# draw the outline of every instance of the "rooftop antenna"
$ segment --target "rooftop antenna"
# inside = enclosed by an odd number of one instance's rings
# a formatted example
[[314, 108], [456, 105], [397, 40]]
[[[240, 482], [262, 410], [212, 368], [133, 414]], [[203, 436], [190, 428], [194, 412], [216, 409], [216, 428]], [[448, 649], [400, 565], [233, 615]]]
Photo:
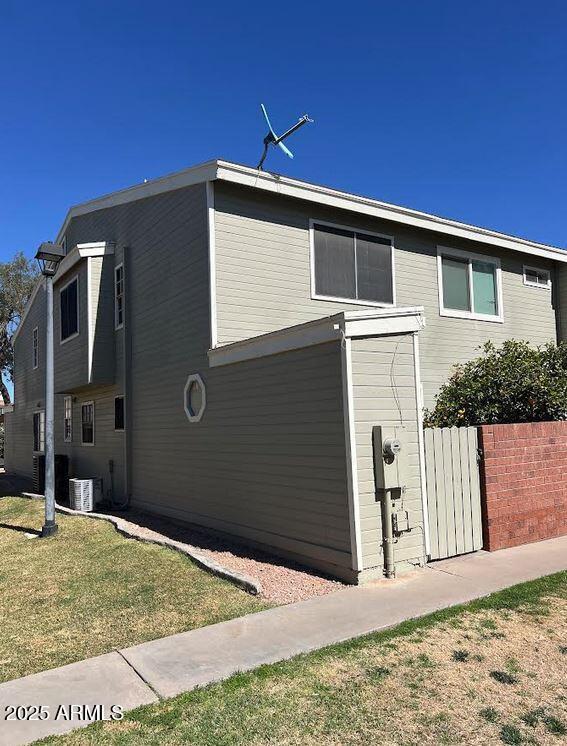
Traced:
[[270, 144], [279, 146], [284, 153], [290, 158], [294, 157], [292, 152], [283, 144], [283, 140], [288, 137], [306, 123], [311, 123], [315, 120], [310, 119], [307, 114], [299, 118], [298, 122], [291, 127], [280, 136], [276, 135], [269, 119], [265, 106], [261, 103], [261, 108], [269, 130], [268, 134], [264, 137], [264, 150], [257, 169], [261, 171], [268, 152], [268, 148]]

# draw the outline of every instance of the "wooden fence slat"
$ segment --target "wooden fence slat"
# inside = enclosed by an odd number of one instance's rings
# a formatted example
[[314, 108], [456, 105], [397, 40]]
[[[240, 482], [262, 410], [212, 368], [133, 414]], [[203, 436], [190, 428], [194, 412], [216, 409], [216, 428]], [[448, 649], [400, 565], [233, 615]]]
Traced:
[[464, 524], [463, 513], [462, 475], [460, 451], [459, 428], [455, 427], [450, 429], [450, 433], [452, 457], [453, 498], [453, 506], [455, 522], [455, 540], [454, 546], [455, 554], [461, 554], [465, 552]]
[[470, 483], [469, 443], [470, 432], [471, 428], [459, 428], [458, 433], [460, 448], [461, 483], [462, 499], [463, 521], [463, 539], [464, 541], [463, 552], [469, 552], [474, 550], [472, 523], [472, 505]]
[[430, 545], [431, 559], [439, 558], [439, 545], [437, 499], [437, 493], [435, 473], [434, 433], [432, 428], [425, 429], [425, 454], [427, 495], [429, 518], [430, 540]]
[[442, 430], [437, 428], [434, 432], [434, 447], [435, 469], [437, 497], [437, 516], [439, 557], [447, 557], [447, 520], [445, 507], [446, 501], [445, 492], [444, 469], [443, 449]]
[[444, 490], [446, 524], [446, 543], [448, 556], [456, 554], [455, 539], [455, 515], [454, 506], [455, 500], [453, 486], [453, 470], [452, 453], [451, 432], [449, 428], [444, 428], [442, 432], [443, 452]]

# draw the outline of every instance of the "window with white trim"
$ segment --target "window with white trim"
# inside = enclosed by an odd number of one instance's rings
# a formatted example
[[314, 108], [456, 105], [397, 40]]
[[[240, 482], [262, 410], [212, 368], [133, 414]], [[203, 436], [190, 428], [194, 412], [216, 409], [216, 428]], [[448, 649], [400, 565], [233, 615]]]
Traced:
[[542, 288], [547, 290], [551, 289], [551, 274], [549, 270], [545, 269], [537, 268], [525, 265], [523, 268], [523, 282], [526, 286]]
[[458, 250], [438, 247], [438, 274], [440, 309], [440, 315], [491, 321], [502, 321], [503, 317], [500, 263], [498, 259], [482, 255], [471, 254]]
[[94, 434], [95, 420], [94, 401], [84, 402], [81, 405], [81, 441], [82, 445], [94, 445]]
[[64, 442], [68, 443], [72, 442], [72, 419], [73, 409], [72, 402], [73, 404], [72, 396], [64, 396]]
[[122, 264], [115, 267], [114, 296], [115, 318], [115, 329], [119, 329], [122, 328], [124, 321], [124, 269]]
[[114, 431], [124, 431], [125, 427], [125, 403], [124, 396], [117, 396], [114, 400]]
[[60, 289], [60, 329], [62, 342], [77, 334], [79, 330], [78, 285], [78, 278], [76, 277]]
[[32, 353], [33, 361], [33, 369], [37, 369], [39, 365], [39, 334], [38, 327], [35, 327], [32, 332], [33, 338], [33, 343], [32, 341], [33, 347]]
[[33, 413], [33, 450], [37, 453], [43, 453], [45, 449], [45, 413], [43, 410]]
[[359, 231], [312, 220], [311, 229], [312, 261], [312, 294], [315, 299], [334, 300], [367, 305], [390, 306], [395, 304], [393, 242], [391, 237]]

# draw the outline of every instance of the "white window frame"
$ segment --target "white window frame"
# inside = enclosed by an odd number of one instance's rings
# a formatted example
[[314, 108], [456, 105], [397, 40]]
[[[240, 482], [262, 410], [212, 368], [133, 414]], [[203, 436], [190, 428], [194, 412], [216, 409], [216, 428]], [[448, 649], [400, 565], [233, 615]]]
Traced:
[[[45, 453], [45, 410], [41, 409], [34, 412], [32, 416], [32, 427], [35, 417], [35, 415], [39, 415], [40, 420], [39, 437], [39, 444], [40, 448], [39, 450], [33, 449], [33, 454], [41, 454]], [[31, 445], [35, 446], [35, 442]], [[43, 445], [43, 448], [40, 447]]]
[[32, 332], [32, 364], [34, 370], [38, 369], [39, 365], [39, 329], [36, 325]]
[[[87, 447], [94, 446], [96, 438], [95, 435], [95, 429], [96, 417], [95, 404], [94, 400], [89, 400], [81, 402], [81, 418], [80, 422], [81, 428], [81, 445]], [[83, 437], [83, 407], [88, 405], [92, 405], [93, 418], [93, 442], [84, 442]]]
[[[125, 302], [124, 267], [123, 263], [117, 264], [114, 269], [114, 310], [115, 330], [122, 329], [124, 324]], [[122, 291], [121, 295], [122, 301], [122, 321], [118, 322], [118, 303], [117, 282], [117, 274], [120, 269], [122, 273], [122, 278], [121, 282], [122, 286]]]
[[[125, 395], [118, 395], [114, 397], [114, 432], [125, 432], [126, 416], [126, 404]], [[123, 400], [124, 428], [116, 428], [116, 400], [121, 399]]]
[[[523, 265], [523, 284], [528, 287], [531, 287], [550, 291], [552, 287], [551, 272], [548, 268], [538, 267], [527, 265]], [[547, 275], [547, 284], [543, 285], [529, 281], [526, 276], [526, 271], [530, 271], [534, 272], [543, 273]]]
[[[61, 345], [65, 344], [78, 336], [80, 332], [80, 285], [79, 276], [77, 273], [75, 276], [59, 288], [59, 336]], [[61, 293], [76, 280], [77, 284], [77, 331], [65, 339], [62, 338], [62, 329], [61, 306]]]
[[[444, 246], [437, 246], [437, 272], [439, 303], [439, 312], [440, 316], [500, 323], [504, 323], [504, 312], [502, 288], [502, 276], [500, 260], [496, 257], [474, 253]], [[464, 260], [468, 260], [468, 274], [471, 311], [463, 311], [449, 308], [445, 308], [443, 296], [443, 278], [442, 261], [443, 257]], [[496, 290], [496, 296], [498, 315], [493, 315], [474, 312], [474, 294], [472, 261], [476, 261], [493, 264], [495, 268]]]
[[[389, 308], [396, 307], [397, 303], [396, 292], [396, 279], [395, 256], [394, 236], [387, 234], [378, 233], [360, 228], [333, 223], [328, 221], [310, 218], [309, 223], [310, 261], [311, 293], [311, 299], [335, 302], [352, 305], [359, 305], [368, 307]], [[355, 235], [354, 253], [355, 265], [355, 283], [358, 283], [356, 260], [356, 233], [389, 240], [391, 245], [392, 296], [393, 300], [392, 303], [346, 298], [317, 294], [316, 290], [315, 275], [315, 250], [314, 231], [315, 225], [320, 225], [351, 232]]]
[[[71, 443], [73, 434], [73, 397], [69, 395], [65, 395], [63, 401], [63, 439], [65, 443]], [[69, 419], [69, 435], [67, 435], [66, 423]], [[70, 416], [71, 417], [67, 418], [67, 406], [69, 403], [69, 408]]]

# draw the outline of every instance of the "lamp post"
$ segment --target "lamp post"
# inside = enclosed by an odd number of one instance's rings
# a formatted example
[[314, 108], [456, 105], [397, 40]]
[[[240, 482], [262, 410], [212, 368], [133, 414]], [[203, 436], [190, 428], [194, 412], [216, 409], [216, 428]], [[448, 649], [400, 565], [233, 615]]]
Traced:
[[46, 280], [46, 328], [45, 421], [45, 519], [41, 534], [42, 538], [54, 535], [57, 531], [57, 526], [55, 518], [55, 474], [54, 441], [54, 359], [53, 336], [53, 278], [61, 261], [65, 254], [62, 246], [51, 242], [45, 242], [40, 245], [35, 257]]

